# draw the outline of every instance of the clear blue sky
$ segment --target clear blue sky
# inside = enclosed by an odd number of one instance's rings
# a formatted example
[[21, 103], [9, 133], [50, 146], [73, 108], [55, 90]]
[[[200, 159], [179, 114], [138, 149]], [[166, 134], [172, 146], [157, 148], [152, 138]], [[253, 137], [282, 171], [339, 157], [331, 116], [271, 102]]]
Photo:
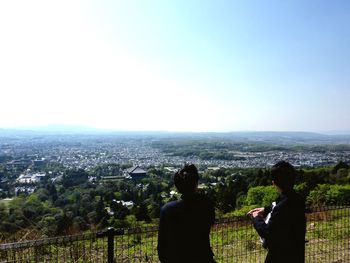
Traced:
[[122, 130], [224, 131], [259, 130], [325, 131], [336, 130], [350, 130], [350, 1], [344, 1], [178, 1], [60, 1], [56, 3], [45, 1], [5, 1], [0, 3], [0, 75], [0, 87], [3, 99], [0, 105], [0, 127], [31, 126], [53, 124], [70, 124]]

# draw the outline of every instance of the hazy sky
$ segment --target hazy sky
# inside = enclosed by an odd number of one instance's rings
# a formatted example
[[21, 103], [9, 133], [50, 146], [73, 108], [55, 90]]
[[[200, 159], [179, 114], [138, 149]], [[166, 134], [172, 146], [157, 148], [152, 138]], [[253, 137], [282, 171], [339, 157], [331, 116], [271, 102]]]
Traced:
[[125, 130], [217, 131], [258, 130], [326, 131], [333, 130], [350, 130], [350, 1], [303, 0], [263, 1], [203, 1], [178, 0], [174, 1], [71, 1], [20, 1], [0, 1], [0, 127], [37, 126], [52, 124], [68, 124]]

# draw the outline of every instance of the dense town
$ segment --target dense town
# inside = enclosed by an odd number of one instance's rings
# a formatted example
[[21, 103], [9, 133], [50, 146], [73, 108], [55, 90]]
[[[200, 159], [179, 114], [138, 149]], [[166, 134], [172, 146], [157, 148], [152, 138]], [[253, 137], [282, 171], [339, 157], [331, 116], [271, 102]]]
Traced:
[[115, 163], [123, 165], [137, 165], [146, 168], [152, 166], [158, 167], [163, 166], [168, 166], [177, 167], [186, 162], [194, 163], [208, 167], [241, 168], [254, 168], [271, 166], [277, 161], [282, 159], [290, 161], [294, 165], [298, 167], [315, 167], [333, 164], [341, 160], [347, 160], [350, 156], [350, 149], [335, 150], [329, 149], [325, 149], [321, 151], [316, 151], [307, 148], [297, 151], [285, 150], [247, 151], [234, 149], [232, 152], [236, 158], [228, 160], [210, 158], [204, 159], [196, 155], [182, 156], [166, 153], [161, 148], [153, 146], [152, 141], [156, 140], [148, 137], [132, 138], [127, 138], [96, 136], [83, 136], [83, 138], [76, 136], [59, 136], [61, 137], [47, 136], [49, 137], [17, 139], [8, 140], [7, 138], [0, 138], [0, 156], [6, 156], [2, 162], [9, 166], [16, 166], [23, 167], [32, 163], [39, 166], [43, 163], [52, 162], [62, 164], [65, 168], [90, 169], [100, 164]]

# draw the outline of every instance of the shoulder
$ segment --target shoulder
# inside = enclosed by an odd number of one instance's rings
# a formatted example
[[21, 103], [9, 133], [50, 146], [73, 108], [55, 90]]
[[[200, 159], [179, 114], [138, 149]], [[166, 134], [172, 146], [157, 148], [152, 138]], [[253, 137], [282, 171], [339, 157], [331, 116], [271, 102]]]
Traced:
[[182, 200], [175, 200], [177, 201], [173, 201], [169, 202], [162, 206], [161, 210], [168, 210], [173, 208], [179, 206], [179, 205], [181, 201]]
[[295, 208], [299, 208], [301, 209], [305, 207], [305, 201], [303, 197], [298, 194], [294, 191], [292, 192], [282, 196], [280, 200], [277, 204], [275, 209], [281, 210], [286, 209]]
[[161, 215], [164, 215], [168, 213], [171, 213], [171, 211], [176, 210], [181, 204], [181, 200], [176, 200], [178, 201], [172, 201], [162, 206], [161, 211]]

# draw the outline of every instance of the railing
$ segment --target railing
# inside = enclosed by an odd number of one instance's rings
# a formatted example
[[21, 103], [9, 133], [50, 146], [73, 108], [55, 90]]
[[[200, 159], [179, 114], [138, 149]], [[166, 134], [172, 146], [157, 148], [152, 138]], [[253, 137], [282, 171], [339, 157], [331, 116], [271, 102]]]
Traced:
[[[0, 262], [92, 262], [158, 262], [157, 249], [157, 227], [146, 227], [148, 228], [112, 229], [103, 232], [77, 235], [14, 243], [0, 245]], [[306, 255], [306, 262], [350, 262], [350, 206], [339, 206], [337, 207], [324, 207], [317, 209], [313, 209], [307, 214]], [[218, 220], [211, 230], [211, 243], [217, 262], [265, 262], [266, 250], [262, 248], [258, 237], [249, 220], [232, 218]]]

